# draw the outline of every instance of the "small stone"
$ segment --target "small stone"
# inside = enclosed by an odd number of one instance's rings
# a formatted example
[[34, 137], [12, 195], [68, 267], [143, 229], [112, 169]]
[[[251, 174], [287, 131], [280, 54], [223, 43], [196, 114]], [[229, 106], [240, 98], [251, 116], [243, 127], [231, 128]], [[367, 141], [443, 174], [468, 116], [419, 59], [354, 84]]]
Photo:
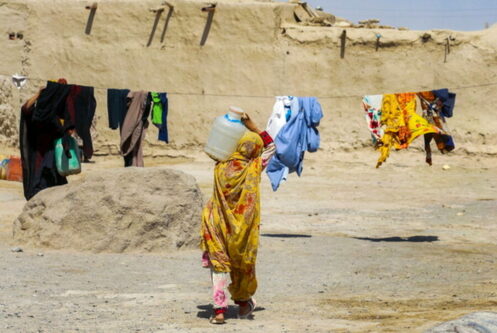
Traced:
[[457, 216], [463, 216], [464, 214], [464, 212], [459, 212], [458, 211]]
[[16, 253], [23, 252], [23, 249], [19, 247], [15, 247], [11, 248], [12, 253], [13, 252], [18, 252]]
[[449, 170], [451, 168], [448, 164], [444, 164], [446, 165], [443, 165], [442, 169], [445, 170]]
[[45, 255], [42, 253], [38, 253], [37, 256], [42, 257]]

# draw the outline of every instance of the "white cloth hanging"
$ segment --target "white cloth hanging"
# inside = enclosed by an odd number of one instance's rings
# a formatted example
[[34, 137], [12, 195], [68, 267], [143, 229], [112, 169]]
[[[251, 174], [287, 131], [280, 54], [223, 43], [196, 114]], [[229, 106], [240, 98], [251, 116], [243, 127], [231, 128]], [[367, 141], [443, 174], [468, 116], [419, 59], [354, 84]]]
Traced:
[[25, 85], [27, 81], [27, 77], [22, 75], [20, 75], [16, 73], [17, 74], [12, 75], [12, 83], [19, 89], [20, 89]]
[[291, 96], [276, 96], [275, 99], [276, 99], [275, 103], [273, 107], [273, 111], [269, 119], [266, 127], [266, 131], [274, 140], [281, 129], [287, 122], [287, 114], [291, 112], [291, 117], [298, 112], [298, 99]]
[[383, 135], [383, 129], [381, 126], [381, 113], [383, 99], [383, 95], [368, 95], [363, 97], [363, 109], [365, 112], [365, 117], [369, 131], [370, 131], [372, 136], [373, 142], [380, 140]]

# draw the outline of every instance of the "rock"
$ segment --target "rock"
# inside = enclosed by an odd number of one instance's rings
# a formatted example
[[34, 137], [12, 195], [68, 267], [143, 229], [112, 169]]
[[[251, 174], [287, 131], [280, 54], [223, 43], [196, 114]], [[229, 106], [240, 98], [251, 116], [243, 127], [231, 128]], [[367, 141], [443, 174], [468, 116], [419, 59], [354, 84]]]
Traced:
[[14, 239], [22, 244], [38, 247], [61, 249], [72, 249], [96, 252], [117, 252], [161, 251], [194, 246], [198, 243], [202, 195], [193, 177], [182, 172], [159, 167], [156, 168], [126, 168], [112, 169], [84, 174], [79, 180], [72, 181], [67, 185], [50, 188], [42, 191], [26, 203], [22, 213], [14, 223]]
[[13, 106], [15, 102], [15, 98], [13, 93], [13, 88], [12, 84], [9, 79], [5, 78], [0, 78], [0, 145], [15, 146], [18, 144], [18, 139], [19, 135], [18, 132], [19, 124], [18, 113]]
[[17, 252], [15, 253], [23, 252], [23, 249], [19, 247], [13, 247], [12, 249], [11, 247], [11, 252]]
[[475, 312], [452, 321], [446, 322], [433, 328], [426, 331], [423, 333], [451, 333], [455, 332], [464, 333], [492, 332], [497, 332], [497, 313], [493, 312]]
[[449, 170], [450, 168], [450, 166], [446, 164], [444, 165], [443, 165], [442, 169], [445, 170]]
[[432, 37], [431, 38], [431, 34], [427, 33], [424, 33], [421, 37], [421, 38], [423, 42], [424, 43], [428, 42]]
[[349, 22], [347, 22], [341, 21], [343, 22], [339, 22], [334, 25], [335, 27], [339, 27], [344, 28], [350, 27], [353, 25]]

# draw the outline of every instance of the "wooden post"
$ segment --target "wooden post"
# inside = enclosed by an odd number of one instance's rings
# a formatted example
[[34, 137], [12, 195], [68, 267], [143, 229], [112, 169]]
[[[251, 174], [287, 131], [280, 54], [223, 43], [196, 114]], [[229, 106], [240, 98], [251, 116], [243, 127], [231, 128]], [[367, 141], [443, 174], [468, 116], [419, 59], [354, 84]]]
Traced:
[[341, 46], [340, 57], [343, 59], [345, 56], [345, 52], [346, 34], [346, 30], [343, 30], [340, 39], [341, 37]]
[[169, 3], [167, 1], [163, 4], [168, 7], [169, 7], [169, 9], [165, 22], [162, 33], [161, 38], [161, 43], [163, 43], [165, 38], [165, 36], [168, 26], [169, 22], [174, 10], [174, 6]]
[[217, 4], [213, 3], [214, 4], [210, 4], [208, 7], [204, 7], [200, 10], [203, 12], [208, 12], [207, 22], [206, 22], [200, 43], [200, 47], [201, 46], [205, 45], [207, 38], [209, 34]]
[[95, 2], [90, 6], [86, 6], [85, 9], [90, 10], [85, 30], [86, 35], [90, 35], [92, 28], [93, 23], [98, 5], [97, 2]]
[[155, 19], [153, 25], [149, 38], [149, 39], [146, 46], [149, 47], [151, 44], [153, 40], [158, 23], [161, 15], [164, 10], [164, 8], [159, 8], [155, 9], [150, 9], [150, 11], [156, 13]]
[[448, 62], [447, 61], [447, 56], [450, 52], [450, 37], [447, 37], [445, 46], [444, 59], [444, 63]]

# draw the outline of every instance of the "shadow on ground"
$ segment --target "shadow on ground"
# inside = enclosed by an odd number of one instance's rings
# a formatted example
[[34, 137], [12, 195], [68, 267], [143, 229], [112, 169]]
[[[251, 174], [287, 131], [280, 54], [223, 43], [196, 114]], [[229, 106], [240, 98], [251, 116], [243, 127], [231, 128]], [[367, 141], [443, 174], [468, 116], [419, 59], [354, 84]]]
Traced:
[[359, 237], [353, 237], [354, 239], [371, 241], [372, 242], [432, 242], [439, 241], [439, 240], [438, 236], [413, 236], [409, 237], [393, 237], [381, 238]]
[[[213, 308], [211, 304], [207, 305], [199, 305], [196, 307], [200, 310], [197, 314], [198, 319], [199, 318], [203, 318], [208, 319], [210, 318], [213, 312]], [[230, 305], [229, 305], [225, 316], [227, 319], [232, 318], [237, 318], [238, 314], [238, 306]], [[256, 306], [256, 307], [253, 312], [263, 311], [266, 309], [263, 307]]]
[[282, 233], [284, 234], [262, 234], [260, 235], [264, 237], [283, 238], [309, 238], [313, 237], [311, 235], [303, 234], [286, 234]]

